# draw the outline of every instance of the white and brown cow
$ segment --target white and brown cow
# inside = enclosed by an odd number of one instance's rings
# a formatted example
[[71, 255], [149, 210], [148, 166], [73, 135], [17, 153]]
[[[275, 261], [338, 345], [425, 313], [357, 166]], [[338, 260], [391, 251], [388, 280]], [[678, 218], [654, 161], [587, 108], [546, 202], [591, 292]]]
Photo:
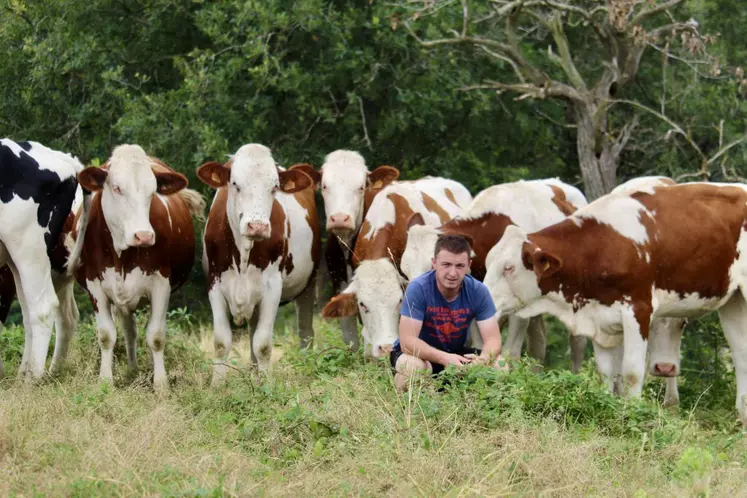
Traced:
[[[364, 159], [358, 152], [346, 150], [336, 150], [326, 156], [320, 172], [321, 176], [318, 180], [321, 189], [326, 215], [326, 228], [328, 236], [325, 246], [325, 260], [328, 273], [332, 282], [333, 293], [337, 294], [349, 285], [353, 272], [352, 250], [366, 214], [375, 196], [388, 185], [399, 178], [399, 170], [389, 166], [381, 166], [369, 172]], [[348, 316], [340, 319], [344, 342], [355, 349], [359, 348], [359, 337], [357, 329], [357, 320], [355, 316]]]
[[[529, 235], [518, 227], [509, 227], [489, 258], [486, 282], [501, 313], [515, 312], [523, 316], [546, 312], [556, 315], [576, 334], [591, 338], [603, 348], [614, 348], [622, 344], [621, 373], [630, 394], [638, 396], [645, 371], [646, 349], [652, 317], [691, 317], [718, 310], [725, 334], [731, 348], [737, 377], [737, 410], [743, 423], [747, 423], [747, 313], [747, 260], [744, 255], [747, 248], [747, 185], [693, 183], [655, 187], [623, 195], [604, 196], [557, 224]], [[662, 374], [675, 373], [669, 364], [659, 369]]]
[[[212, 162], [201, 165], [197, 176], [206, 184], [217, 189], [209, 214], [204, 235], [203, 265], [208, 279], [209, 297], [213, 315], [215, 352], [219, 360], [226, 360], [232, 344], [231, 316], [239, 323], [252, 322], [252, 357], [262, 371], [269, 368], [273, 342], [273, 327], [278, 307], [282, 303], [296, 301], [299, 333], [303, 347], [311, 342], [314, 334], [312, 325], [314, 281], [320, 257], [321, 245], [312, 179], [304, 171], [304, 165], [280, 172], [269, 148], [259, 144], [248, 144], [241, 147], [226, 164]], [[218, 383], [226, 376], [225, 362], [214, 364], [213, 383]]]
[[[0, 301], [0, 312], [6, 315], [13, 297], [17, 293], [23, 316], [25, 336], [23, 357], [18, 371], [20, 376], [40, 377], [44, 372], [53, 322], [56, 322], [57, 334], [54, 357], [51, 368], [55, 369], [66, 355], [67, 339], [74, 332], [78, 312], [72, 294], [72, 272], [80, 252], [81, 244], [65, 247], [62, 241], [72, 222], [70, 214], [76, 198], [88, 209], [90, 203], [84, 202], [82, 192], [77, 185], [76, 176], [84, 167], [74, 156], [50, 149], [36, 142], [17, 142], [3, 138], [0, 142], [0, 267], [2, 271], [2, 297]], [[88, 210], [83, 211], [81, 227], [85, 231]], [[4, 369], [0, 358], [0, 375]]]
[[152, 354], [154, 369], [154, 387], [160, 391], [169, 388], [164, 362], [167, 311], [171, 293], [186, 282], [194, 261], [195, 251], [195, 237], [192, 215], [203, 217], [205, 202], [197, 192], [187, 189], [187, 178], [149, 155], [138, 145], [119, 145], [101, 168], [88, 167], [79, 174], [80, 185], [94, 193], [88, 230], [85, 234], [80, 266], [76, 271], [77, 282], [89, 292], [96, 315], [98, 341], [101, 349], [100, 378], [112, 379], [113, 348], [117, 337], [113, 314], [119, 314], [123, 326], [129, 369], [137, 369], [136, 354], [137, 329], [134, 312], [143, 298], [151, 302], [151, 314], [146, 331], [146, 340]]
[[352, 281], [344, 291], [336, 296], [326, 305], [322, 313], [325, 318], [336, 318], [355, 315], [359, 310], [363, 322], [364, 350], [365, 354], [379, 357], [389, 353], [398, 335], [399, 310], [406, 281], [399, 268], [400, 260], [405, 248], [408, 229], [413, 218], [419, 215], [424, 222], [432, 226], [439, 226], [462, 212], [472, 199], [469, 191], [459, 183], [448, 179], [427, 177], [413, 182], [396, 182], [389, 185], [375, 197], [365, 217], [353, 251], [356, 267]]
[[[409, 229], [406, 249], [402, 257], [401, 267], [403, 272], [410, 280], [431, 269], [433, 254], [437, 239], [440, 234], [450, 234], [463, 235], [470, 239], [474, 254], [470, 269], [472, 276], [481, 281], [485, 278], [485, 260], [490, 250], [501, 238], [507, 226], [516, 224], [531, 233], [563, 220], [568, 215], [587, 204], [585, 197], [579, 190], [556, 179], [541, 180], [521, 181], [489, 187], [478, 194], [462, 214], [438, 227], [422, 225], [422, 220], [416, 220], [417, 225]], [[529, 332], [528, 353], [543, 363], [545, 355], [545, 330], [540, 316], [527, 319], [512, 315], [508, 319], [508, 334], [504, 349], [511, 357], [519, 358], [524, 337]], [[573, 372], [577, 372], [583, 360], [586, 339], [582, 337], [570, 337]]]

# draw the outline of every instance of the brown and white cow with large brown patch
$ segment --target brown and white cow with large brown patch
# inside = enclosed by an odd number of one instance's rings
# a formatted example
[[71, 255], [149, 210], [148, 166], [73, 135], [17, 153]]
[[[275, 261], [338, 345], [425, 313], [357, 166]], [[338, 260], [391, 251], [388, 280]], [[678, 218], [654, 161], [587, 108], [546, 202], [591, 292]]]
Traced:
[[314, 281], [321, 250], [321, 243], [312, 180], [302, 166], [283, 171], [279, 170], [269, 148], [259, 144], [248, 144], [241, 147], [226, 164], [213, 162], [202, 165], [198, 171], [198, 177], [209, 186], [217, 189], [205, 228], [204, 239], [203, 264], [208, 279], [209, 297], [213, 315], [215, 351], [220, 363], [214, 364], [213, 383], [219, 383], [226, 375], [225, 361], [232, 343], [231, 316], [239, 323], [252, 322], [252, 356], [261, 371], [269, 368], [273, 342], [273, 325], [280, 303], [296, 301], [299, 333], [303, 347], [311, 342], [314, 334], [312, 325]]
[[365, 354], [379, 357], [389, 353], [398, 335], [399, 311], [406, 279], [399, 269], [400, 261], [406, 245], [408, 228], [414, 216], [419, 215], [427, 225], [439, 226], [462, 212], [472, 199], [469, 191], [461, 184], [448, 179], [427, 177], [413, 182], [393, 182], [375, 197], [365, 217], [353, 251], [356, 268], [351, 282], [343, 292], [334, 297], [325, 307], [322, 314], [326, 318], [336, 318], [355, 315], [359, 310], [363, 322], [364, 350]]
[[[485, 284], [489, 287], [500, 313], [516, 313], [524, 317], [546, 312], [556, 315], [576, 334], [588, 337], [607, 350], [622, 345], [621, 374], [628, 385], [628, 394], [639, 395], [646, 364], [646, 347], [653, 317], [691, 317], [718, 310], [725, 334], [731, 348], [737, 377], [737, 409], [743, 423], [747, 423], [747, 304], [745, 297], [747, 283], [747, 185], [693, 183], [647, 188], [627, 194], [603, 196], [559, 223], [529, 235], [518, 227], [508, 227], [500, 243], [489, 254]], [[675, 374], [668, 364], [661, 373]]]
[[[501, 238], [507, 226], [518, 225], [531, 233], [563, 220], [568, 215], [587, 204], [585, 197], [579, 190], [556, 179], [544, 179], [509, 183], [489, 187], [478, 194], [463, 213], [437, 228], [425, 225], [417, 218], [408, 233], [407, 245], [402, 257], [401, 266], [403, 272], [410, 280], [432, 269], [432, 260], [437, 238], [442, 234], [462, 235], [470, 239], [474, 254], [470, 266], [471, 275], [481, 281], [485, 278], [485, 259], [489, 251]], [[545, 355], [545, 330], [540, 316], [527, 319], [512, 315], [508, 319], [508, 334], [504, 349], [513, 359], [520, 356], [525, 334], [529, 334], [528, 353], [543, 363]], [[578, 371], [583, 358], [586, 339], [582, 337], [571, 337], [571, 352], [573, 371]]]
[[76, 271], [77, 282], [89, 292], [96, 313], [97, 333], [101, 351], [101, 379], [112, 379], [113, 350], [117, 335], [113, 314], [119, 314], [123, 325], [129, 368], [137, 369], [136, 354], [137, 329], [134, 312], [143, 298], [151, 302], [151, 314], [147, 327], [146, 340], [152, 354], [154, 369], [154, 388], [161, 390], [169, 388], [164, 362], [167, 311], [171, 292], [186, 282], [194, 261], [195, 251], [195, 237], [192, 216], [203, 216], [205, 204], [199, 193], [187, 189], [187, 178], [149, 155], [138, 145], [121, 145], [114, 149], [112, 155], [101, 168], [88, 167], [78, 175], [80, 184], [94, 193], [88, 228], [85, 234], [80, 266]]

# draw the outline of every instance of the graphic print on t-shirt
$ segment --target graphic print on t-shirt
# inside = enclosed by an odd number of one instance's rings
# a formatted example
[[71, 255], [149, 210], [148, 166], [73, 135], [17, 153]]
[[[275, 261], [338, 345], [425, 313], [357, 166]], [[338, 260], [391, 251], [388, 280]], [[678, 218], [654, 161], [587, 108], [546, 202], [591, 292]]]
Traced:
[[449, 349], [452, 347], [460, 347], [465, 337], [465, 329], [469, 327], [470, 309], [468, 308], [451, 309], [446, 307], [437, 307], [427, 306], [426, 311], [425, 330], [430, 332], [431, 337]]

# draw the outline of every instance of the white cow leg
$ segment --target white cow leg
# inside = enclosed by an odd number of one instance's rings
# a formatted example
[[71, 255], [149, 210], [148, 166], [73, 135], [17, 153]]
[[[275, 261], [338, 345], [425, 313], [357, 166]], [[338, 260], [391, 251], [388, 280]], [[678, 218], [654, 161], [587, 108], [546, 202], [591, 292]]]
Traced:
[[[2, 351], [0, 348], [0, 380], [1, 380], [6, 377], [4, 364], [2, 357]], [[0, 333], [2, 332], [3, 324], [4, 323], [0, 322]]]
[[154, 371], [154, 389], [158, 391], [167, 391], [169, 387], [167, 374], [164, 361], [164, 353], [166, 338], [166, 329], [167, 315], [171, 289], [170, 285], [168, 280], [164, 278], [154, 281], [154, 288], [151, 293], [151, 316], [147, 327], [146, 336], [146, 340], [152, 354]]
[[105, 380], [112, 381], [113, 377], [113, 351], [116, 340], [116, 327], [112, 316], [110, 303], [104, 299], [97, 299], [97, 311], [96, 315], [97, 325], [97, 336], [101, 352], [100, 379]]
[[618, 382], [622, 360], [622, 345], [614, 348], [604, 348], [596, 342], [592, 341], [594, 352], [594, 358], [598, 372], [602, 380], [612, 394], [621, 394]]
[[571, 370], [574, 374], [579, 372], [583, 361], [587, 340], [585, 336], [575, 336], [569, 333], [569, 342], [571, 354]]
[[477, 325], [476, 320], [473, 320], [470, 326], [468, 333], [468, 340], [471, 347], [478, 349], [482, 349], [484, 344], [483, 341], [482, 336]]
[[259, 305], [259, 320], [256, 329], [252, 338], [252, 349], [260, 371], [269, 371], [273, 342], [273, 327], [280, 300], [282, 283], [279, 273], [268, 286]]
[[50, 372], [57, 373], [68, 356], [70, 343], [74, 336], [76, 331], [79, 317], [79, 313], [74, 296], [74, 282], [71, 278], [70, 281], [63, 284], [58, 291], [58, 297], [60, 305], [56, 318], [55, 324], [56, 334], [55, 345], [53, 357], [50, 367]]
[[138, 370], [136, 353], [137, 349], [137, 325], [135, 315], [127, 310], [120, 310], [120, 316], [124, 334], [126, 351], [128, 360], [128, 369], [133, 373]]
[[677, 377], [676, 376], [672, 377], [667, 377], [665, 381], [666, 385], [665, 394], [663, 402], [663, 406], [667, 407], [670, 406], [674, 406], [679, 404], [679, 395], [678, 390]]
[[521, 357], [521, 351], [528, 326], [529, 326], [529, 319], [521, 318], [515, 315], [511, 315], [508, 319], [508, 330], [504, 348], [508, 357], [515, 360], [519, 360]]
[[300, 344], [300, 348], [312, 347], [314, 340], [313, 317], [315, 282], [315, 278], [311, 278], [306, 288], [295, 300], [297, 323], [297, 329], [299, 334]]
[[736, 407], [741, 423], [747, 426], [747, 337], [745, 333], [747, 326], [747, 304], [744, 297], [740, 293], [734, 295], [727, 303], [718, 310], [720, 319], [725, 336], [730, 347], [736, 376], [737, 392]]
[[528, 325], [526, 330], [527, 336], [527, 352], [529, 356], [537, 360], [542, 365], [544, 365], [546, 354], [546, 329], [541, 315], [529, 319]]
[[[31, 331], [31, 346], [25, 367], [25, 371], [35, 378], [40, 378], [44, 373], [46, 360], [52, 333], [53, 325], [59, 304], [52, 282], [50, 264], [44, 248], [16, 246], [8, 249], [11, 254], [11, 260], [9, 264], [17, 285], [17, 289], [28, 289], [23, 294], [23, 298], [26, 303], [28, 322], [24, 319], [24, 326], [28, 324]], [[17, 293], [20, 299], [21, 293]], [[27, 341], [29, 336], [26, 332]]]
[[20, 365], [18, 371], [18, 378], [28, 375], [29, 359], [31, 355], [32, 339], [32, 330], [30, 320], [30, 314], [25, 296], [18, 277], [14, 274], [16, 293], [22, 313], [22, 318], [24, 330], [24, 348]]
[[209, 292], [209, 300], [211, 305], [213, 320], [213, 333], [215, 360], [213, 367], [213, 374], [212, 385], [216, 386], [222, 383], [225, 379], [227, 369], [226, 364], [232, 343], [232, 333], [228, 307], [225, 298], [216, 285]]
[[626, 388], [625, 394], [630, 397], [637, 397], [641, 395], [645, 374], [647, 346], [647, 340], [643, 339], [640, 326], [632, 311], [623, 313], [623, 347], [622, 374]]
[[342, 331], [343, 342], [352, 349], [357, 350], [360, 346], [360, 341], [357, 326], [357, 316], [352, 316], [340, 318], [339, 321]]

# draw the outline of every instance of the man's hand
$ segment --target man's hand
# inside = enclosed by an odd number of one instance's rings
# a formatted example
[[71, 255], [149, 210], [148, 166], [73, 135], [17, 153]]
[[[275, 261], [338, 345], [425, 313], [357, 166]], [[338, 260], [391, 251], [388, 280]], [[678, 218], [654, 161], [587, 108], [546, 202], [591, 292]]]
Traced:
[[461, 366], [470, 364], [473, 360], [467, 357], [470, 356], [474, 357], [474, 355], [467, 355], [463, 356], [456, 354], [445, 354], [443, 358], [443, 365], [446, 366], [450, 365]]

